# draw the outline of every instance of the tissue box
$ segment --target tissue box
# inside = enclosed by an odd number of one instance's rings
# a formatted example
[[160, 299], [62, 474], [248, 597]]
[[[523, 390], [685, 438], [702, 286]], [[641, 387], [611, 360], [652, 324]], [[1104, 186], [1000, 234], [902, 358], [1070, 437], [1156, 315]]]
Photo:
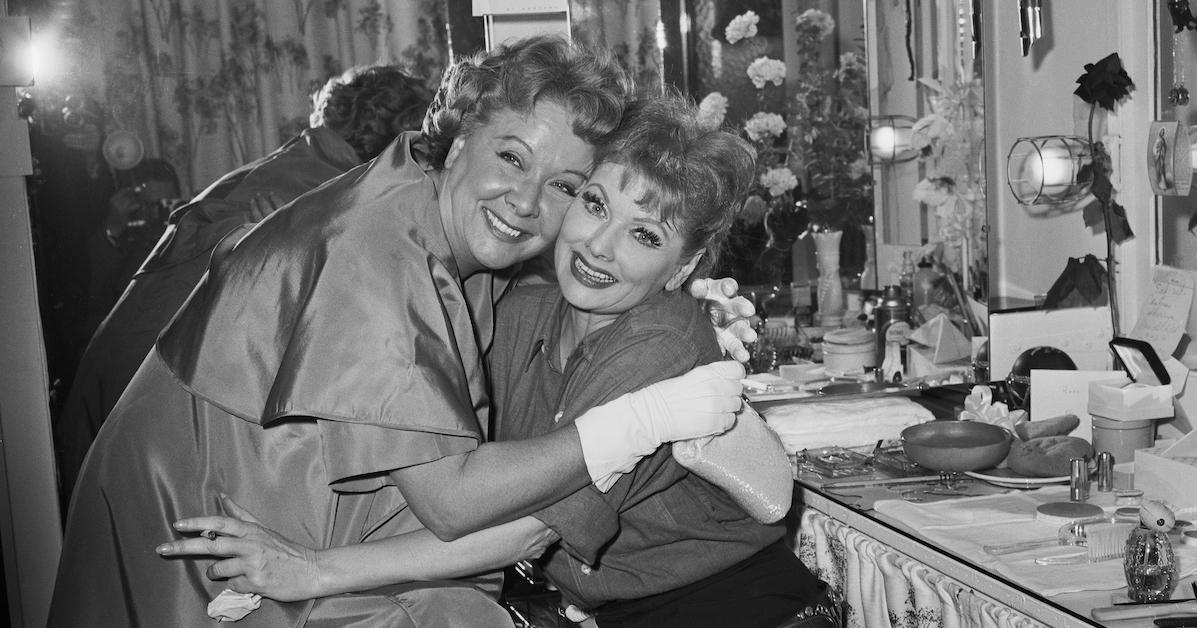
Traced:
[[1170, 385], [1149, 385], [1132, 382], [1129, 378], [1094, 381], [1089, 384], [1088, 399], [1088, 414], [1119, 420], [1139, 420], [1164, 418], [1173, 416], [1172, 389]]
[[1165, 501], [1175, 510], [1179, 510], [1197, 507], [1197, 491], [1192, 490], [1197, 483], [1197, 432], [1190, 432], [1174, 444], [1139, 450], [1135, 452], [1134, 477], [1134, 487], [1143, 491], [1146, 498]]

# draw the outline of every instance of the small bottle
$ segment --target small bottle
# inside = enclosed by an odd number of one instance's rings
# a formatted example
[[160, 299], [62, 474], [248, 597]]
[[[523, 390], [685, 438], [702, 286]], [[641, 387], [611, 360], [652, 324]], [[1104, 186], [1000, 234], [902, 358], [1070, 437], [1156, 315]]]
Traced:
[[877, 363], [882, 371], [882, 378], [886, 381], [892, 380], [895, 374], [901, 374], [902, 367], [901, 351], [911, 331], [908, 319], [908, 308], [906, 298], [900, 286], [886, 286], [879, 303], [874, 310], [874, 315], [877, 344]]
[[919, 263], [918, 267], [913, 276], [912, 315], [916, 324], [920, 322], [922, 308], [931, 303], [935, 282], [942, 276], [934, 269], [932, 259], [926, 255]]
[[1140, 507], [1140, 525], [1132, 531], [1127, 540], [1123, 559], [1125, 576], [1128, 584], [1128, 596], [1132, 601], [1142, 603], [1161, 602], [1171, 598], [1171, 593], [1176, 583], [1176, 557], [1168, 535], [1175, 523], [1175, 514], [1159, 502], [1144, 500]]

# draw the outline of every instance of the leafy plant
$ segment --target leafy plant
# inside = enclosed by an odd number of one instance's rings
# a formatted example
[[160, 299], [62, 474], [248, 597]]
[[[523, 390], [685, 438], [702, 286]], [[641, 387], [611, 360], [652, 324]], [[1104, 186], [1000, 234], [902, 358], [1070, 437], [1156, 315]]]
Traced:
[[[835, 20], [822, 10], [810, 9], [799, 15], [793, 22], [798, 61], [790, 96], [781, 110], [771, 110], [766, 103], [773, 101], [771, 91], [785, 89], [788, 68], [782, 61], [762, 56], [747, 67], [747, 74], [757, 93], [758, 112], [747, 119], [742, 131], [758, 150], [757, 177], [742, 219], [751, 221], [773, 216], [780, 223], [780, 213], [797, 213], [796, 218], [783, 221], [791, 228], [798, 228], [799, 235], [811, 229], [838, 230], [868, 224], [872, 215], [872, 180], [863, 140], [868, 123], [866, 67], [857, 52], [845, 52], [831, 65], [823, 57], [823, 41], [835, 31]], [[729, 45], [751, 45], [759, 19], [751, 10], [733, 19], [724, 32]], [[728, 99], [714, 91], [699, 105], [711, 124], [721, 124]]]

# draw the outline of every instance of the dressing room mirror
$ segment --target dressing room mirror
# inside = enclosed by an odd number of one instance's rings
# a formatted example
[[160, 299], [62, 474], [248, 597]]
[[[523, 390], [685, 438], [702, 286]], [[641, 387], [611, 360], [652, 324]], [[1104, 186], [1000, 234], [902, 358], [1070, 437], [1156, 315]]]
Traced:
[[940, 0], [916, 3], [885, 0], [867, 3], [866, 29], [869, 48], [870, 144], [873, 165], [878, 274], [882, 281], [895, 283], [906, 253], [916, 262], [929, 253], [954, 274], [961, 294], [971, 301], [974, 321], [983, 322], [988, 289], [988, 258], [986, 236], [986, 189], [984, 155], [985, 129], [980, 36], [982, 17], [980, 3], [973, 0]]
[[[734, 2], [708, 0], [688, 4], [678, 40], [682, 64], [665, 67], [665, 78], [720, 113], [725, 126], [742, 129], [761, 113], [785, 115], [785, 132], [761, 151], [760, 176], [782, 165], [794, 177], [774, 176], [775, 191], [759, 184], [735, 232], [722, 270], [748, 285], [796, 287], [818, 279], [813, 231], [843, 229], [839, 265], [846, 289], [874, 290], [898, 282], [905, 253], [916, 263], [928, 256], [954, 277], [944, 295], [978, 334], [984, 327], [988, 286], [984, 165], [984, 111], [979, 38], [981, 7], [975, 0], [844, 2], [809, 0]], [[784, 83], [756, 88], [747, 78], [748, 67], [762, 57], [784, 61]]]

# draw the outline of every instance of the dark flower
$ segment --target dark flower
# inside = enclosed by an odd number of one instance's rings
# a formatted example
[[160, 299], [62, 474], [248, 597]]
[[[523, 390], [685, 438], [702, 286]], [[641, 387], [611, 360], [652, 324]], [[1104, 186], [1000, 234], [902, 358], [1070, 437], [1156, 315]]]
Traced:
[[1087, 103], [1099, 105], [1105, 109], [1112, 111], [1116, 103], [1126, 97], [1134, 88], [1134, 84], [1124, 69], [1118, 53], [1112, 53], [1100, 61], [1084, 65], [1086, 72], [1077, 79], [1078, 87], [1074, 93]]

